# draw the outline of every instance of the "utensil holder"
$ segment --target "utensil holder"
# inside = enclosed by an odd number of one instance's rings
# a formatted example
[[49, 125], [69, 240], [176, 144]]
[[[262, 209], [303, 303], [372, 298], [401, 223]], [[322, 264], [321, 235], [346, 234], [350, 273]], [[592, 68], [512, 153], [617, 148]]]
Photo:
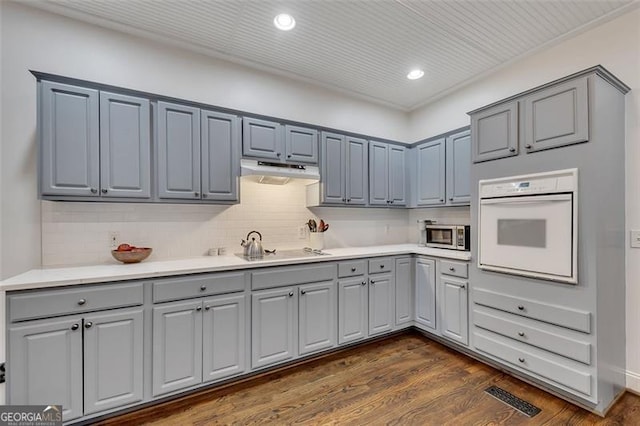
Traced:
[[313, 249], [321, 250], [324, 249], [324, 233], [320, 232], [310, 232], [310, 237], [309, 246]]

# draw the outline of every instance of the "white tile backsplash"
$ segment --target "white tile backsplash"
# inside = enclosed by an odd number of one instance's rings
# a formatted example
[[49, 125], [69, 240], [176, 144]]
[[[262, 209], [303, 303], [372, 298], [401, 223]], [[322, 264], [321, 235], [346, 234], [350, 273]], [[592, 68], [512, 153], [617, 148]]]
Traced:
[[234, 206], [170, 204], [52, 202], [42, 201], [42, 266], [65, 266], [116, 262], [111, 257], [109, 245], [109, 232], [119, 233], [119, 241], [141, 246], [153, 247], [152, 260], [177, 259], [205, 255], [210, 247], [227, 247], [230, 253], [241, 252], [240, 242], [252, 229], [262, 232], [265, 248], [289, 249], [308, 246], [308, 239], [298, 239], [298, 228], [306, 223], [309, 218], [323, 219], [331, 225], [325, 236], [325, 248], [348, 247], [413, 242], [413, 211], [395, 209], [306, 207], [306, 193], [304, 184], [294, 182], [284, 185], [265, 185], [243, 178], [241, 182], [241, 203]]

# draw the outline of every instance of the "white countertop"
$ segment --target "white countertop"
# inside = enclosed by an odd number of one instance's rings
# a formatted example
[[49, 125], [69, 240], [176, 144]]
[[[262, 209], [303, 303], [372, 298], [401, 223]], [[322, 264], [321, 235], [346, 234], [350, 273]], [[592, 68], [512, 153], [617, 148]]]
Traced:
[[118, 263], [75, 267], [35, 269], [7, 279], [0, 282], [0, 291], [7, 291], [117, 281], [139, 279], [196, 273], [258, 268], [267, 266], [290, 265], [389, 255], [415, 254], [466, 261], [471, 259], [470, 252], [420, 247], [415, 244], [398, 244], [377, 246], [325, 249], [325, 256], [295, 258], [254, 261], [250, 262], [234, 255], [220, 256], [207, 256], [178, 260], [152, 261], [133, 264], [122, 264]]

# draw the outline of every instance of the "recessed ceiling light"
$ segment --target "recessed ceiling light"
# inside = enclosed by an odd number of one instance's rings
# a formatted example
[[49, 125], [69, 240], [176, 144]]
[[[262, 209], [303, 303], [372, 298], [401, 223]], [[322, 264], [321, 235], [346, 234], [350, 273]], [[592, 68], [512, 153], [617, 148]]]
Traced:
[[407, 78], [411, 80], [415, 80], [420, 78], [424, 76], [424, 71], [420, 69], [413, 69], [415, 70], [411, 70], [407, 75]]
[[294, 28], [296, 24], [295, 19], [290, 15], [285, 13], [277, 15], [274, 19], [274, 25], [279, 29], [284, 31], [288, 31]]

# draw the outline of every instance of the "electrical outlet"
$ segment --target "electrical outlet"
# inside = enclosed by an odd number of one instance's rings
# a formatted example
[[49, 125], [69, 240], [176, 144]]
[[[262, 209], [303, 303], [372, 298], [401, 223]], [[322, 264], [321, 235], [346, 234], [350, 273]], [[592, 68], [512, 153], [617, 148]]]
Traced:
[[633, 248], [640, 248], [640, 230], [631, 230], [630, 234], [631, 246]]
[[119, 237], [119, 233], [114, 231], [110, 231], [108, 236], [109, 238], [109, 247], [114, 249], [118, 247]]
[[307, 237], [307, 231], [308, 227], [305, 225], [298, 227], [298, 238], [301, 239], [306, 239]]

